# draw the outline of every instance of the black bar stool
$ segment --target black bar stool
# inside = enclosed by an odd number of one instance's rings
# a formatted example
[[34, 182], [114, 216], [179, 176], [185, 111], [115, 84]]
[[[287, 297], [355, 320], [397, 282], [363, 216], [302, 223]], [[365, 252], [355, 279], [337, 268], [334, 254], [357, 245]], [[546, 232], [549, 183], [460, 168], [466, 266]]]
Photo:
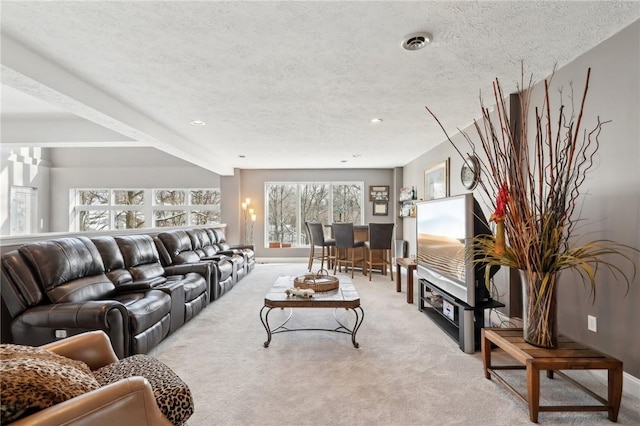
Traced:
[[[308, 270], [312, 272], [313, 261], [316, 259], [321, 261], [321, 265], [320, 269], [323, 269], [325, 260], [327, 261], [327, 269], [332, 268], [335, 256], [332, 252], [332, 247], [336, 247], [336, 241], [332, 239], [325, 239], [324, 234], [323, 225], [320, 223], [305, 222], [310, 239], [310, 251], [308, 265]], [[321, 249], [320, 254], [316, 253], [316, 247]]]
[[[387, 275], [387, 264], [389, 267], [389, 274], [391, 277], [391, 281], [393, 281], [392, 265], [392, 256], [391, 252], [393, 240], [394, 223], [369, 223], [369, 241], [365, 242], [365, 247], [367, 254], [364, 264], [366, 269], [368, 269], [369, 281], [371, 281], [372, 271], [373, 266], [380, 266], [382, 275]], [[381, 260], [373, 261], [373, 251], [380, 252]]]
[[[342, 264], [345, 264], [345, 272], [347, 269], [349, 264], [351, 265], [352, 279], [354, 276], [354, 270], [356, 259], [355, 254], [357, 248], [362, 248], [361, 252], [362, 257], [356, 260], [360, 260], [364, 263], [364, 241], [355, 241], [353, 223], [337, 223], [332, 225], [333, 233], [336, 243], [337, 252], [334, 264], [334, 275], [338, 267], [341, 269]], [[363, 274], [364, 272], [364, 265], [363, 267]]]

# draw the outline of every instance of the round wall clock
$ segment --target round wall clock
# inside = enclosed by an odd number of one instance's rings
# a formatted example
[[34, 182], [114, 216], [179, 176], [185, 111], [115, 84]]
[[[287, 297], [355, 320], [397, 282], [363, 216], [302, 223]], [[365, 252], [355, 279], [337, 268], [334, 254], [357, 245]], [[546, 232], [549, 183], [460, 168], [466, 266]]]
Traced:
[[469, 190], [473, 190], [477, 186], [480, 176], [480, 164], [478, 158], [474, 155], [472, 155], [467, 157], [466, 161], [463, 164], [461, 170], [461, 180], [464, 187]]

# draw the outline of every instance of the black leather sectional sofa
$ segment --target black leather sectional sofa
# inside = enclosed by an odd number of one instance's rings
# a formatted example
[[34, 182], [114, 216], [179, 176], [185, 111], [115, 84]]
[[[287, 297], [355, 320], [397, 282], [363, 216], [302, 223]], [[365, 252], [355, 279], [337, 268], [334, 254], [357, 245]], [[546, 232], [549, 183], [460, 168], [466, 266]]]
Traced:
[[255, 257], [251, 247], [232, 247], [228, 245], [222, 228], [194, 228], [165, 231], [154, 235], [102, 236], [89, 238], [80, 236], [47, 240], [23, 245], [1, 256], [1, 292], [3, 317], [2, 343], [42, 345], [64, 337], [91, 330], [101, 330], [107, 333], [119, 358], [147, 352], [229, 290], [254, 267]]

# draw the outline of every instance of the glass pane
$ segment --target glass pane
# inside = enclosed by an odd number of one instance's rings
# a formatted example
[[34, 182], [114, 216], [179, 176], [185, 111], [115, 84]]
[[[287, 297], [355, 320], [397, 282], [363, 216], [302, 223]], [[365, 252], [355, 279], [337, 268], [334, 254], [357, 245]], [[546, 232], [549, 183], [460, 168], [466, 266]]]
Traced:
[[185, 205], [186, 197], [186, 190], [154, 190], [154, 199], [155, 205], [169, 205], [173, 206], [180, 205]]
[[79, 231], [91, 231], [104, 230], [109, 229], [109, 211], [80, 211], [78, 217], [79, 227]]
[[296, 240], [297, 184], [291, 184], [277, 185], [267, 184], [267, 201], [268, 215], [267, 219], [268, 239], [268, 243], [283, 243], [290, 247]]
[[114, 190], [114, 205], [144, 205], [144, 190]]
[[155, 224], [156, 227], [164, 227], [183, 226], [187, 224], [187, 216], [186, 211], [182, 210], [154, 210]]
[[219, 189], [211, 189], [209, 190], [194, 190], [190, 191], [190, 195], [191, 205], [220, 205], [221, 195]]
[[77, 190], [77, 205], [109, 205], [109, 190]]
[[343, 185], [333, 185], [333, 221], [336, 222], [353, 223], [358, 225], [362, 223], [362, 184], [347, 184]]
[[114, 222], [115, 226], [115, 229], [127, 229], [144, 228], [145, 221], [143, 212], [137, 211], [115, 211], [115, 218]]
[[300, 189], [301, 219], [300, 223], [302, 231], [301, 240], [301, 245], [309, 245], [309, 237], [304, 222], [317, 222], [327, 224], [329, 220], [329, 206], [330, 184], [301, 184]]
[[220, 215], [219, 211], [211, 210], [195, 210], [197, 211], [192, 210], [190, 213], [191, 217], [191, 225], [204, 225], [216, 223], [219, 223], [220, 219]]

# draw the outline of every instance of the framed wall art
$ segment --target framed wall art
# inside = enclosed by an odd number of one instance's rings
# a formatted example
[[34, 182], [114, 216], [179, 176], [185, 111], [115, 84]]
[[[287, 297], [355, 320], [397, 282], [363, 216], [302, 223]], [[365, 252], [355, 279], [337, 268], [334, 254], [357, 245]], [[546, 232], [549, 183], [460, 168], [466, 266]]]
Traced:
[[387, 216], [388, 214], [388, 202], [384, 201], [374, 201], [373, 204], [373, 215], [376, 216]]
[[370, 193], [369, 201], [375, 202], [376, 201], [389, 201], [389, 185], [370, 185], [369, 188], [369, 195]]
[[430, 200], [449, 196], [449, 157], [448, 159], [434, 165], [425, 171], [425, 200]]

